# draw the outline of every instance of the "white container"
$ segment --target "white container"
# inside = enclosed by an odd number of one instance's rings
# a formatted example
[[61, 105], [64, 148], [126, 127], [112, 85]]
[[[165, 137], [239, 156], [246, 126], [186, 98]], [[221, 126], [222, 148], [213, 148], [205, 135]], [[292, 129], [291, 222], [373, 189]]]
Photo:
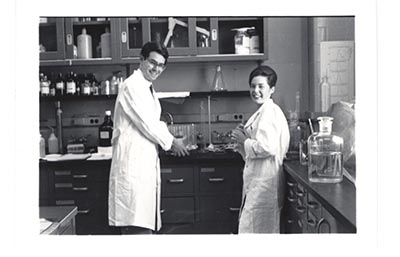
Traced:
[[88, 35], [85, 28], [82, 29], [82, 34], [78, 35], [77, 40], [77, 55], [79, 59], [87, 59], [92, 58], [92, 39], [90, 35]]
[[256, 30], [254, 29], [249, 29], [247, 32], [247, 33], [249, 37], [249, 49], [250, 53], [258, 53], [260, 52], [259, 45], [259, 37]]
[[108, 28], [106, 28], [106, 32], [101, 35], [101, 57], [104, 58], [111, 57], [111, 35]]
[[236, 33], [234, 38], [235, 50], [235, 54], [250, 54], [250, 37], [247, 32], [250, 29], [254, 29], [253, 27], [249, 28], [250, 27], [244, 27], [246, 28], [241, 28], [233, 29], [231, 30], [236, 31]]
[[54, 154], [59, 152], [58, 144], [58, 140], [54, 133], [52, 132], [49, 137], [48, 140], [48, 144], [49, 152], [50, 154]]
[[40, 133], [40, 157], [45, 157], [46, 153], [45, 155], [45, 140]]

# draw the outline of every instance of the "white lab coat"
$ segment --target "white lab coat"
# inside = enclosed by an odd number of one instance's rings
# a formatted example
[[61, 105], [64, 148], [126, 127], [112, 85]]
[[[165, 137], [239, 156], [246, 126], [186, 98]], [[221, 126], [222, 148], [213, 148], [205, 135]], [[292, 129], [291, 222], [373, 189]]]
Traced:
[[280, 211], [283, 205], [284, 189], [283, 173], [282, 168], [283, 159], [288, 149], [290, 137], [287, 121], [282, 111], [270, 98], [253, 114], [245, 125], [244, 128], [249, 138], [245, 140], [244, 145], [240, 152], [245, 161], [245, 166], [243, 172], [243, 191], [242, 206], [239, 218], [239, 233], [280, 233]]
[[137, 226], [158, 231], [161, 227], [160, 202], [160, 187], [161, 183], [160, 172], [160, 163], [158, 155], [158, 144], [165, 150], [171, 149], [173, 138], [164, 122], [160, 121], [161, 109], [158, 98], [150, 90], [151, 83], [144, 78], [142, 72], [138, 69], [124, 81], [117, 96], [114, 113], [114, 128], [112, 142], [113, 149], [109, 185], [109, 224], [113, 226]]

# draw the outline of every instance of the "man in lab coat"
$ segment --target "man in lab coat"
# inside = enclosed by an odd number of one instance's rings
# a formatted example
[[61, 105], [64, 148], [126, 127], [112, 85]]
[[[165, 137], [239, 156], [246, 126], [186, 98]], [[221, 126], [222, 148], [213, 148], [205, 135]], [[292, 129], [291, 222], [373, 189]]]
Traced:
[[279, 233], [280, 221], [280, 211], [282, 207], [284, 194], [283, 189], [283, 176], [282, 165], [284, 156], [288, 150], [290, 138], [287, 121], [280, 107], [274, 103], [271, 97], [275, 90], [275, 85], [277, 80], [277, 76], [274, 70], [267, 66], [260, 66], [253, 70], [249, 76], [250, 92], [251, 99], [259, 106], [258, 110], [252, 115], [244, 126], [238, 126], [233, 132], [233, 139], [239, 144], [237, 149], [245, 161], [245, 166], [243, 172], [243, 192], [242, 203], [239, 218], [239, 233]]
[[161, 109], [159, 101], [152, 86], [152, 82], [156, 80], [165, 69], [168, 57], [168, 52], [164, 45], [158, 42], [148, 42], [141, 49], [139, 68], [125, 80], [120, 89], [116, 100], [114, 112], [114, 128], [112, 142], [113, 151], [110, 174], [109, 189], [109, 225], [121, 227], [121, 234], [150, 234], [154, 231], [158, 231], [161, 227], [160, 210], [160, 163], [158, 155], [158, 146], [165, 150], [171, 150], [178, 156], [189, 155], [182, 140], [174, 138], [163, 121], [160, 121]]

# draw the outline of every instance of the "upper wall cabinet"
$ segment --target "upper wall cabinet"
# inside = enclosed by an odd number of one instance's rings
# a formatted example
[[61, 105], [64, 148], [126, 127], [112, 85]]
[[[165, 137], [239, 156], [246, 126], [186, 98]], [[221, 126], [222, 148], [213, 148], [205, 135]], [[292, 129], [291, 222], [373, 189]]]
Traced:
[[39, 42], [40, 60], [60, 60], [65, 58], [65, 54], [64, 35], [65, 35], [64, 28], [64, 18], [41, 17], [39, 27]]
[[[91, 17], [87, 18], [67, 17], [69, 18], [53, 18], [55, 23], [40, 23], [40, 43], [46, 48], [46, 52], [41, 53], [41, 65], [54, 65], [119, 64], [139, 62], [140, 50], [144, 43], [154, 40], [158, 40], [167, 46], [170, 56], [169, 62], [220, 61], [255, 61], [267, 59], [268, 40], [267, 29], [267, 18], [261, 17], [140, 17], [106, 18]], [[46, 44], [51, 51], [55, 51], [58, 55], [48, 53]], [[242, 51], [251, 44], [251, 51]]]

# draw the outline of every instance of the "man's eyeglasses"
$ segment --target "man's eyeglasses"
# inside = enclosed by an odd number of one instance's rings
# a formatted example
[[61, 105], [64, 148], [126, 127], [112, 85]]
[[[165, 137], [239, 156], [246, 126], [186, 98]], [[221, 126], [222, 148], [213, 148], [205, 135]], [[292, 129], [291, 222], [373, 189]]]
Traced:
[[166, 68], [166, 65], [162, 63], [159, 63], [154, 60], [150, 59], [146, 59], [152, 66], [153, 67], [157, 67], [163, 70], [164, 69]]

